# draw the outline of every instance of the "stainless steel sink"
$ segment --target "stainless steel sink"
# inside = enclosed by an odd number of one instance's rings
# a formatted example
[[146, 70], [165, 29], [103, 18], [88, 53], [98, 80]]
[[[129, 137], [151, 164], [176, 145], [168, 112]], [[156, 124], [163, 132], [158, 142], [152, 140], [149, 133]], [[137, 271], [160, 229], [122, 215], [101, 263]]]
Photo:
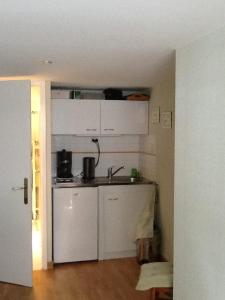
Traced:
[[115, 176], [110, 179], [107, 177], [97, 177], [92, 181], [99, 185], [105, 185], [122, 184], [127, 184], [138, 183], [136, 182], [140, 183], [143, 181], [140, 179], [135, 179], [128, 176]]
[[54, 182], [53, 187], [59, 188], [68, 187], [94, 187], [104, 185], [119, 185], [138, 184], [145, 184], [152, 183], [148, 180], [143, 178], [139, 179], [135, 179], [128, 176], [114, 176], [110, 179], [107, 177], [97, 177], [91, 180], [86, 181], [82, 179], [78, 178], [74, 178], [74, 181], [69, 183], [55, 183]]

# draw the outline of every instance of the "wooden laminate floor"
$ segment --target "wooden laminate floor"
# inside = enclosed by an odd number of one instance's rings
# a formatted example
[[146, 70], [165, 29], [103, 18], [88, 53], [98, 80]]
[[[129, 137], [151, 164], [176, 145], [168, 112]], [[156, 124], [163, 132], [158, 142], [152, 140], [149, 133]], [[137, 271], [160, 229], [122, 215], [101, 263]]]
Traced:
[[134, 300], [149, 300], [149, 292], [145, 292], [135, 291], [135, 287], [137, 282], [140, 268], [135, 258], [127, 258], [125, 259], [111, 260], [99, 262], [87, 262], [57, 265], [54, 269], [45, 271], [34, 271], [33, 276], [33, 288], [28, 288], [20, 286], [3, 283], [0, 283], [0, 299], [9, 300], [61, 300]]

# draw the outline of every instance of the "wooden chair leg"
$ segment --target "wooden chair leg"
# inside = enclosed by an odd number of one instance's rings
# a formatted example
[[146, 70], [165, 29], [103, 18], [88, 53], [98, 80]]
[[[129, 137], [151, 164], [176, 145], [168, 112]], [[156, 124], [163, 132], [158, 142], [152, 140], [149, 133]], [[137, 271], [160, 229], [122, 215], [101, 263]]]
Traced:
[[173, 289], [171, 288], [156, 288], [156, 299], [154, 300], [163, 299], [172, 300], [173, 298]]
[[150, 289], [150, 300], [155, 300], [156, 290], [157, 289], [154, 288]]
[[150, 296], [149, 300], [154, 300], [165, 299], [172, 300], [173, 298], [173, 289], [171, 288], [152, 288], [151, 290], [150, 288], [149, 295]]

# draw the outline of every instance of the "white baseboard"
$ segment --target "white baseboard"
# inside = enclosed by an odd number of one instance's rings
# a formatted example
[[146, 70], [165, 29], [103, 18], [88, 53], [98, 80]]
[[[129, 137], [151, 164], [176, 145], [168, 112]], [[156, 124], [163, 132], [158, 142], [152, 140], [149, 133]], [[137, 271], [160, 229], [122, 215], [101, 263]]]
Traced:
[[99, 256], [99, 260], [115, 259], [118, 258], [135, 257], [136, 255], [136, 250], [131, 250], [127, 251], [119, 251], [113, 252], [101, 253], [103, 254]]

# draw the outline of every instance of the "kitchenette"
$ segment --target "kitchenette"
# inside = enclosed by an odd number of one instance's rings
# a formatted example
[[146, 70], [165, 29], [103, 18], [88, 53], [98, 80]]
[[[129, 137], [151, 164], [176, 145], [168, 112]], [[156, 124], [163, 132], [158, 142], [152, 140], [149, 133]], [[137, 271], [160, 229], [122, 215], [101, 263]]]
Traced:
[[52, 106], [52, 193], [53, 221], [52, 229], [53, 237], [53, 262], [58, 263], [110, 259], [136, 256], [137, 249], [136, 240], [137, 224], [143, 211], [155, 192], [155, 183], [143, 178], [140, 172], [140, 136], [148, 134], [149, 98], [144, 91], [121, 91], [117, 89], [109, 89], [108, 94], [103, 91], [85, 91], [53, 89], [51, 102]]

